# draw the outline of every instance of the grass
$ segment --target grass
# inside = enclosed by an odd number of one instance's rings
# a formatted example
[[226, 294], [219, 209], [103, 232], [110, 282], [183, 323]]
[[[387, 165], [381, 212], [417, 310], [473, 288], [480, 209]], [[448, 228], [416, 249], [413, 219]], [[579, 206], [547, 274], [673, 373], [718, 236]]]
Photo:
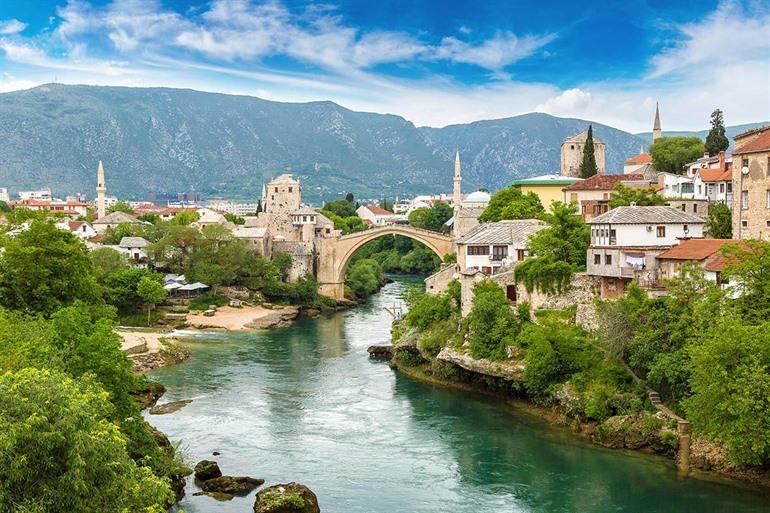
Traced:
[[[138, 327], [147, 327], [147, 311], [135, 312], [118, 314], [117, 322], [119, 326]], [[164, 315], [162, 311], [156, 309], [150, 312], [150, 325], [153, 325], [163, 319]]]

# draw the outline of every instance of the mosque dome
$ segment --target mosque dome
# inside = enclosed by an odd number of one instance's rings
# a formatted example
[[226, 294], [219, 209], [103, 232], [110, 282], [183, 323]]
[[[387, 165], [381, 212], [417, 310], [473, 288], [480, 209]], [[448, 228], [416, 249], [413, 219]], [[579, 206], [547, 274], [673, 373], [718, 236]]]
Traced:
[[465, 202], [472, 203], [487, 203], [490, 201], [491, 197], [489, 193], [482, 191], [477, 191], [470, 193], [464, 200], [464, 204]]

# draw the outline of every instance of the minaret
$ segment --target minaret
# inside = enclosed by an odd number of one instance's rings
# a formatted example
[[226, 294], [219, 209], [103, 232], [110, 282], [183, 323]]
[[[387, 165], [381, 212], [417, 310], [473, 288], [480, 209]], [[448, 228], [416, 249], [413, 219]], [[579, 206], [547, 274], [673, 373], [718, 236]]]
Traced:
[[458, 209], [459, 211], [462, 196], [461, 195], [461, 184], [462, 180], [461, 173], [461, 164], [460, 160], [459, 151], [457, 151], [455, 161], [454, 167], [453, 190], [453, 206], [456, 213]]
[[96, 190], [97, 196], [97, 219], [104, 217], [106, 214], [105, 202], [106, 188], [103, 164], [100, 159], [98, 166], [97, 177], [97, 186]]
[[656, 101], [656, 110], [653, 129], [652, 136], [653, 142], [662, 136], [661, 124], [660, 120], [659, 107], [658, 103]]

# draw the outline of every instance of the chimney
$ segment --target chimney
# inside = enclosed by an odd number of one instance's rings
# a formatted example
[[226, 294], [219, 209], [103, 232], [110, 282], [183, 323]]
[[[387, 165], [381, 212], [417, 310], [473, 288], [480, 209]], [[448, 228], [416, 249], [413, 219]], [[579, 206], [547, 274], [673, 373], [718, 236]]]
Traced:
[[724, 151], [720, 151], [719, 156], [719, 169], [722, 171], [726, 170], [725, 169], [725, 153]]

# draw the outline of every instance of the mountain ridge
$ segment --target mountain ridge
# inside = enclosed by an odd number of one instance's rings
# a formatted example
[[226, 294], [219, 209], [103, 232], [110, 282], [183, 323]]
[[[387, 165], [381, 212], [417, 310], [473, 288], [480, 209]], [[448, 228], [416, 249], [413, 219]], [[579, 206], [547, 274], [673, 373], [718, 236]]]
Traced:
[[347, 191], [364, 198], [450, 191], [455, 150], [461, 151], [465, 191], [481, 187], [496, 189], [516, 178], [558, 172], [561, 141], [593, 124], [596, 136], [607, 144], [607, 170], [620, 173], [624, 159], [636, 154], [645, 142], [632, 134], [591, 121], [535, 113], [437, 128], [418, 127], [401, 116], [353, 111], [328, 100], [303, 103], [278, 102], [245, 95], [231, 95], [165, 87], [149, 88], [49, 84], [26, 90], [0, 94], [0, 184], [14, 191], [27, 188], [51, 187], [57, 195], [80, 192], [93, 197], [97, 161], [104, 160], [109, 194], [140, 200], [150, 192], [172, 193], [195, 189], [208, 197], [257, 198], [263, 182], [280, 173], [291, 172], [301, 180], [306, 201], [335, 198]]

